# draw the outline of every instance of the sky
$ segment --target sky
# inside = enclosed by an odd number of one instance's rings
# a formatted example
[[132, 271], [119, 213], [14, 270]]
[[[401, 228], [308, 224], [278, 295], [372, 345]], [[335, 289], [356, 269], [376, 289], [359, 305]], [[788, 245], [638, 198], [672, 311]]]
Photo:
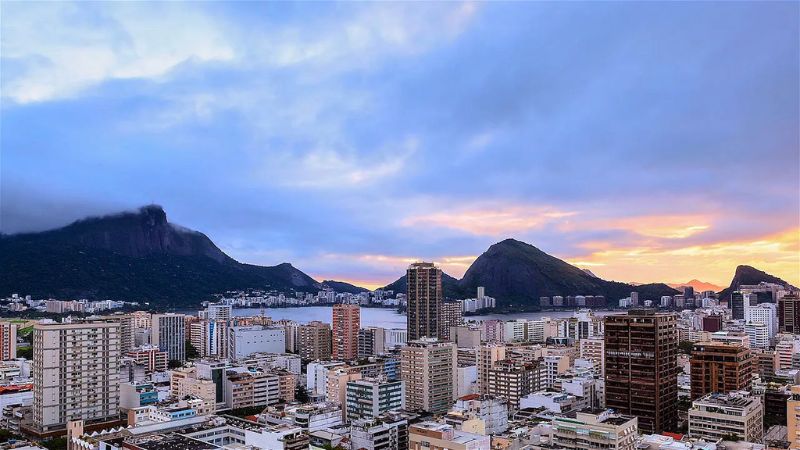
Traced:
[[800, 286], [800, 2], [450, 2], [290, 3], [282, 2], [100, 3], [2, 2], [0, 32], [0, 231], [10, 233], [58, 227], [85, 216], [111, 213], [153, 203], [163, 205], [171, 222], [206, 233], [223, 250], [240, 261], [266, 265], [289, 262], [319, 280], [335, 278], [374, 288], [397, 279], [414, 260], [433, 260], [457, 278], [490, 245], [511, 236], [609, 279], [631, 282], [685, 282], [693, 278], [727, 286], [737, 265], [750, 264]]

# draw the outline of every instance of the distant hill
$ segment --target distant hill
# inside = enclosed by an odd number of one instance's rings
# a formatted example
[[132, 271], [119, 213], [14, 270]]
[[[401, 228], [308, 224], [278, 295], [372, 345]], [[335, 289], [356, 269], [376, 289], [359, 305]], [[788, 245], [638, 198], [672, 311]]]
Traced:
[[737, 290], [741, 284], [749, 285], [758, 284], [762, 282], [781, 284], [793, 289], [797, 289], [787, 282], [779, 278], [757, 269], [751, 266], [745, 265], [739, 265], [736, 269], [732, 280], [728, 288], [722, 290], [719, 294], [720, 299], [728, 300], [732, 292]]
[[337, 292], [347, 293], [354, 294], [358, 294], [364, 292], [369, 292], [370, 290], [365, 288], [353, 285], [349, 283], [331, 280], [324, 280], [321, 284], [325, 287], [332, 289]]
[[194, 305], [216, 293], [246, 288], [316, 292], [322, 285], [288, 263], [272, 266], [259, 266], [239, 263], [220, 250], [206, 235], [171, 224], [167, 220], [166, 214], [160, 206], [150, 205], [137, 211], [81, 220], [62, 228], [43, 232], [0, 236], [0, 267], [4, 268], [0, 281], [0, 295], [6, 296], [12, 293], [30, 294], [35, 297], [111, 299], [135, 301], [148, 301], [156, 305], [182, 306]]
[[[539, 297], [559, 295], [604, 295], [610, 304], [615, 304], [618, 299], [629, 296], [631, 292], [636, 291], [642, 300], [647, 299], [658, 300], [663, 295], [675, 295], [677, 291], [663, 284], [647, 284], [635, 286], [624, 283], [603, 280], [586, 271], [565, 262], [544, 252], [529, 244], [513, 239], [508, 239], [493, 245], [473, 262], [460, 281], [445, 274], [443, 278], [443, 287], [446, 296], [474, 297], [478, 286], [483, 286], [487, 295], [495, 297], [501, 307], [518, 305], [527, 308], [538, 306]], [[401, 292], [405, 292], [405, 275], [385, 288], [396, 289], [403, 287]]]
[[723, 289], [723, 287], [710, 283], [701, 281], [696, 279], [693, 279], [685, 283], [667, 283], [667, 285], [671, 287], [679, 290], [683, 287], [690, 287], [694, 288], [694, 291], [697, 292], [712, 291], [717, 292]]

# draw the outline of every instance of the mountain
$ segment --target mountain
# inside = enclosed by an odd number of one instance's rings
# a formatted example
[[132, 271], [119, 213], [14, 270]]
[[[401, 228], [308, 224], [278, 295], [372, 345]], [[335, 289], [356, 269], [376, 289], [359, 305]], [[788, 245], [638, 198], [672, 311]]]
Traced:
[[539, 297], [559, 295], [604, 295], [609, 303], [614, 303], [621, 298], [628, 297], [633, 290], [639, 292], [640, 299], [659, 299], [661, 295], [674, 295], [677, 291], [662, 284], [649, 284], [634, 286], [624, 283], [603, 280], [542, 251], [532, 245], [512, 239], [507, 239], [491, 246], [476, 259], [459, 282], [461, 289], [468, 292], [473, 291], [479, 286], [484, 286], [487, 295], [494, 297], [503, 305], [523, 305], [538, 304]]
[[369, 292], [369, 289], [368, 289], [344, 282], [331, 280], [324, 280], [322, 283], [323, 287], [326, 287], [338, 292], [354, 294], [358, 294], [364, 292]]
[[720, 299], [726, 300], [730, 298], [731, 292], [738, 290], [739, 286], [743, 284], [748, 285], [758, 284], [762, 282], [781, 284], [793, 289], [797, 289], [787, 282], [779, 278], [757, 269], [751, 266], [745, 265], [740, 265], [736, 268], [734, 276], [728, 288], [721, 291], [719, 295]]
[[216, 293], [247, 288], [270, 290], [316, 292], [322, 285], [288, 263], [271, 266], [259, 266], [239, 263], [219, 249], [206, 235], [169, 223], [162, 207], [150, 205], [136, 211], [77, 221], [65, 227], [43, 232], [0, 236], [0, 264], [4, 273], [0, 280], [0, 297], [13, 293], [30, 294], [35, 297], [111, 299], [150, 302], [155, 305], [192, 306]]
[[[569, 264], [540, 250], [532, 245], [513, 239], [507, 239], [493, 245], [473, 262], [460, 281], [443, 273], [443, 289], [446, 297], [464, 298], [475, 295], [478, 286], [483, 286], [487, 295], [496, 298], [499, 307], [529, 307], [538, 305], [540, 296], [569, 295], [604, 295], [610, 304], [615, 304], [618, 299], [628, 297], [632, 291], [638, 292], [640, 299], [659, 300], [662, 295], [675, 295], [677, 291], [664, 284], [646, 284], [634, 286], [629, 284], [604, 280], [584, 270]], [[392, 289], [398, 292], [406, 292], [406, 277], [404, 276], [383, 289]]]
[[683, 287], [690, 287], [694, 288], [694, 291], [697, 292], [712, 291], [717, 292], [723, 289], [722, 287], [711, 283], [701, 281], [696, 279], [693, 279], [685, 283], [667, 283], [667, 285], [675, 289], [679, 290]]
[[585, 273], [595, 278], [600, 278], [588, 269], [582, 269]]

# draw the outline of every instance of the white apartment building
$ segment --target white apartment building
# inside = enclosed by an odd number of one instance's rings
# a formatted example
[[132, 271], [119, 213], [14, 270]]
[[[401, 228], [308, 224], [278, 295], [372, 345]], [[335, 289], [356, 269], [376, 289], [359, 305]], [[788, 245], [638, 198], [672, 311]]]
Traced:
[[554, 429], [554, 445], [561, 449], [588, 450], [598, 449], [631, 450], [635, 449], [636, 441], [638, 434], [638, 423], [636, 417], [614, 414], [610, 409], [598, 413], [578, 412], [574, 419], [563, 417], [555, 417], [552, 422]]
[[603, 336], [595, 336], [579, 340], [579, 352], [580, 358], [591, 360], [598, 370], [598, 374], [602, 376], [605, 372], [605, 345]]
[[763, 323], [767, 329], [769, 340], [773, 339], [779, 330], [776, 304], [772, 303], [762, 303], [755, 306], [749, 306], [749, 302], [745, 302], [744, 308], [745, 310], [745, 319], [746, 323]]
[[228, 345], [228, 358], [235, 360], [245, 358], [254, 353], [260, 352], [271, 353], [284, 353], [285, 349], [285, 330], [281, 327], [266, 327], [257, 325], [255, 326], [234, 326], [229, 328]]
[[119, 323], [112, 322], [63, 324], [41, 322], [34, 326], [33, 349], [33, 370], [34, 392], [33, 422], [37, 432], [44, 432], [65, 428], [69, 420], [83, 420], [87, 422], [102, 422], [117, 419], [119, 406], [120, 346]]
[[763, 417], [764, 413], [761, 398], [757, 396], [752, 396], [746, 391], [723, 394], [715, 393], [709, 394], [694, 401], [691, 408], [688, 412], [689, 424], [689, 437], [703, 439], [713, 443], [726, 436], [735, 435], [744, 441], [753, 442], [760, 442], [763, 435]]
[[770, 342], [769, 329], [767, 325], [761, 322], [748, 322], [744, 325], [745, 333], [747, 334], [751, 349], [768, 349], [770, 346]]
[[206, 309], [204, 318], [211, 320], [224, 321], [230, 320], [233, 316], [232, 311], [232, 306], [225, 304], [209, 304]]
[[384, 412], [405, 408], [405, 389], [403, 381], [388, 381], [384, 379], [361, 379], [347, 382], [345, 404], [347, 421], [351, 421], [363, 419], [373, 419]]

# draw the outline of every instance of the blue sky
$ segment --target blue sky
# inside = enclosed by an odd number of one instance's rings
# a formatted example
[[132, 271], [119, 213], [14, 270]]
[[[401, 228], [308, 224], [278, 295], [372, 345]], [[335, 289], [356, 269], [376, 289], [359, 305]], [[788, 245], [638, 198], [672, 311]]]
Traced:
[[265, 3], [2, 3], [2, 118], [0, 195], [3, 233], [56, 227], [90, 214], [102, 214], [153, 203], [162, 204], [173, 222], [205, 232], [230, 255], [246, 263], [271, 264], [289, 261], [315, 277], [343, 279], [374, 286], [394, 280], [415, 259], [435, 260], [457, 277], [489, 244], [513, 236], [612, 280], [682, 282], [694, 277], [726, 285], [737, 264], [751, 264], [800, 284], [800, 91], [800, 2]]

